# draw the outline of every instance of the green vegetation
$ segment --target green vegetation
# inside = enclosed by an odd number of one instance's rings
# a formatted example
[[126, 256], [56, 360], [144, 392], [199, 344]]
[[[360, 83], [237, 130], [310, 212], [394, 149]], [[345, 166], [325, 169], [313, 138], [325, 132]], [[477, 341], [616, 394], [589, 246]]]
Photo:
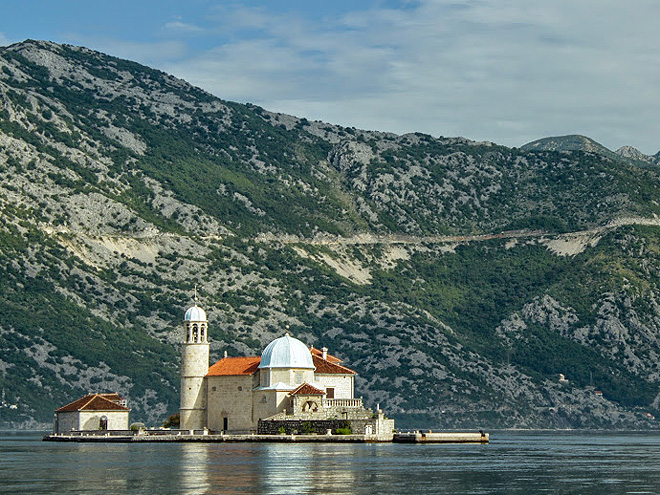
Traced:
[[176, 413], [171, 415], [162, 423], [162, 427], [167, 428], [178, 429], [180, 426], [180, 413]]
[[339, 435], [350, 435], [353, 433], [352, 430], [350, 423], [347, 423], [345, 426], [337, 428], [335, 433]]

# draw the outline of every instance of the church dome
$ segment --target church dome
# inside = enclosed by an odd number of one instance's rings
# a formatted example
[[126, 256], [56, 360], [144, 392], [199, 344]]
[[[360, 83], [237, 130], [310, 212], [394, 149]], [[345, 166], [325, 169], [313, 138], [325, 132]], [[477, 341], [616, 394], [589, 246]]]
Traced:
[[292, 368], [315, 369], [310, 351], [304, 343], [299, 340], [291, 337], [288, 333], [284, 336], [276, 339], [269, 344], [263, 351], [259, 368]]
[[196, 305], [191, 307], [186, 311], [184, 319], [186, 321], [206, 321], [207, 319], [205, 311], [201, 308]]

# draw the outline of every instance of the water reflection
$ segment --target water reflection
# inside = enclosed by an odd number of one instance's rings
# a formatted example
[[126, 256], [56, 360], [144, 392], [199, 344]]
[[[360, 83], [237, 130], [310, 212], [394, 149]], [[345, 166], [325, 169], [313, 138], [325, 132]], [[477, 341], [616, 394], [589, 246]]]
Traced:
[[332, 494], [337, 493], [352, 493], [355, 482], [355, 470], [346, 462], [355, 457], [355, 445], [307, 444], [266, 444], [262, 450], [263, 454], [260, 489], [260, 493], [271, 495], [281, 495], [316, 493]]
[[255, 488], [259, 485], [260, 459], [260, 451], [257, 445], [253, 444], [208, 444], [204, 445], [209, 449], [209, 461], [207, 465], [209, 485], [209, 491], [204, 493], [219, 495], [239, 493], [255, 494], [260, 492]]
[[653, 432], [638, 434], [571, 432], [520, 433], [502, 432], [495, 435], [492, 445], [301, 444], [265, 444], [261, 443], [225, 444], [57, 444], [41, 442], [39, 437], [0, 437], [0, 494], [100, 494], [216, 495], [239, 494], [257, 495], [324, 494], [404, 494], [419, 495], [442, 493], [460, 494], [497, 493], [518, 494], [559, 493], [602, 494], [635, 492], [660, 493], [660, 434]]
[[195, 495], [203, 493], [209, 493], [210, 488], [208, 468], [209, 464], [209, 450], [207, 444], [181, 444], [180, 467], [180, 472], [179, 479], [181, 488], [180, 493], [187, 495]]
[[305, 452], [303, 444], [265, 444], [263, 451], [263, 475], [260, 481], [261, 494], [279, 494], [286, 495], [310, 492], [312, 461], [312, 454], [309, 450]]

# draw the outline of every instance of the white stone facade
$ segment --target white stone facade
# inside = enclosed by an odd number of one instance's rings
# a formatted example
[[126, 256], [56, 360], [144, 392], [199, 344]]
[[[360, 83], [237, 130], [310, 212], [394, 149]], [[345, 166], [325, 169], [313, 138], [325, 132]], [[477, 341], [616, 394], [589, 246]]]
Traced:
[[[316, 374], [315, 379], [316, 383], [323, 385], [326, 391], [326, 398], [333, 399], [354, 399], [354, 375], [341, 375], [337, 374], [333, 375], [329, 374]], [[332, 393], [329, 392], [330, 389]]]
[[77, 411], [73, 412], [64, 412], [56, 413], [54, 433], [65, 433], [73, 431], [125, 430], [129, 430], [129, 415], [128, 411]]

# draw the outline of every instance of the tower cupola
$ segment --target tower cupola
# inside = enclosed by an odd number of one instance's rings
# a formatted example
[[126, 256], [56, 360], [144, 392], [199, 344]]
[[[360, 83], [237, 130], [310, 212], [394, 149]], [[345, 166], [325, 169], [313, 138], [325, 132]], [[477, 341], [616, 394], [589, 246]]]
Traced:
[[202, 308], [198, 307], [196, 301], [194, 305], [186, 311], [184, 318], [185, 334], [185, 343], [205, 344], [208, 343], [208, 337], [207, 333], [208, 325], [206, 314]]

